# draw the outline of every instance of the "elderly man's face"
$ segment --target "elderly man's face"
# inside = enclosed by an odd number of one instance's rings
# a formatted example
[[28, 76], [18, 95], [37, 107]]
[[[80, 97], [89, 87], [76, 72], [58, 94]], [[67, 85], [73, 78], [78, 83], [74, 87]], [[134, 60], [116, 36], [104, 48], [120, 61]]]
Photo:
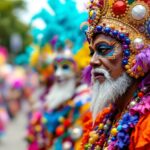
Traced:
[[123, 71], [122, 64], [122, 60], [123, 54], [121, 44], [114, 39], [109, 36], [108, 36], [101, 34], [99, 35], [98, 35], [94, 38], [93, 39], [90, 45], [90, 52], [92, 57], [90, 63], [93, 68], [92, 74], [93, 78], [93, 80], [97, 80], [101, 83], [105, 81], [107, 75], [106, 73], [106, 77], [103, 72], [104, 71], [96, 71], [96, 68], [100, 68], [106, 70], [111, 78], [115, 80], [116, 79], [122, 75]]
[[115, 102], [118, 98], [124, 94], [129, 86], [131, 85], [132, 81], [132, 80], [125, 72], [122, 67], [122, 62], [123, 54], [121, 44], [114, 39], [109, 36], [108, 36], [102, 34], [95, 36], [90, 46], [91, 54], [92, 58], [91, 59], [92, 73], [91, 71], [92, 76], [93, 92], [91, 105], [91, 109], [93, 113], [93, 118], [95, 118], [99, 111], [101, 111], [105, 106], [111, 102]]

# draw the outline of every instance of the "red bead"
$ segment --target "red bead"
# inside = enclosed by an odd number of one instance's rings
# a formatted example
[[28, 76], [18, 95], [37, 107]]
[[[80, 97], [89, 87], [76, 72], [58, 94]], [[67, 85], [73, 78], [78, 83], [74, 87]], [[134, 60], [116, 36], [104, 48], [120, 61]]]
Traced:
[[127, 8], [126, 3], [124, 1], [118, 0], [120, 1], [116, 1], [113, 5], [112, 9], [114, 14], [117, 15], [121, 15], [125, 13]]
[[90, 19], [88, 21], [90, 25], [92, 22], [92, 20]]
[[139, 96], [140, 98], [143, 97], [144, 93], [143, 95], [143, 92], [139, 92], [138, 94], [138, 98]]
[[61, 136], [64, 132], [64, 127], [61, 125], [57, 127], [55, 132], [56, 132], [57, 137], [58, 136]]
[[70, 126], [71, 122], [70, 119], [66, 119], [64, 122], [64, 126], [66, 127]]
[[100, 141], [99, 140], [98, 145], [103, 146], [104, 142], [105, 141]]

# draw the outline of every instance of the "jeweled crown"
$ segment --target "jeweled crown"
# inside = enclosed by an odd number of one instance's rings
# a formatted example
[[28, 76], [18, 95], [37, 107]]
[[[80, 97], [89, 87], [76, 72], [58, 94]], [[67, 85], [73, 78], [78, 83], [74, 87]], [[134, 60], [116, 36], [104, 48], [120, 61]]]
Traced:
[[89, 7], [89, 17], [88, 21], [90, 26], [89, 27], [88, 35], [91, 37], [97, 25], [100, 24], [104, 26], [108, 26], [112, 28], [116, 29], [122, 32], [130, 34], [129, 35], [130, 39], [134, 39], [134, 37], [140, 36], [142, 35], [145, 40], [149, 39], [150, 37], [150, 21], [149, 17], [150, 13], [150, 0], [139, 0], [141, 1], [133, 0], [91, 0], [88, 9]]
[[131, 68], [133, 68], [135, 63], [135, 57], [140, 51], [141, 50], [147, 47], [150, 43], [150, 0], [91, 0], [88, 7], [89, 11], [89, 16], [88, 21], [89, 27], [87, 31], [87, 37], [89, 41], [91, 40], [95, 32], [96, 33], [103, 33], [111, 36], [118, 39], [119, 40], [123, 43], [124, 51], [124, 57], [123, 64], [130, 76], [138, 78], [139, 76], [143, 76], [144, 74], [141, 68], [139, 66], [138, 69], [138, 75], [137, 73], [132, 71]]

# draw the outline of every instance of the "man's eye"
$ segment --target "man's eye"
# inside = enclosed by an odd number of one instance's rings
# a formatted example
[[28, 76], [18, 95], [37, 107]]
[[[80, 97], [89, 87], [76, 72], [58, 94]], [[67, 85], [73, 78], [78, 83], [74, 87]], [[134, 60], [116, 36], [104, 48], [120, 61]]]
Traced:
[[106, 43], [99, 43], [101, 44], [97, 44], [96, 47], [96, 51], [98, 55], [109, 55], [110, 52], [111, 54], [112, 50], [113, 52], [114, 46], [112, 46]]
[[94, 54], [94, 50], [92, 49], [90, 49], [90, 54], [88, 55], [93, 56]]
[[63, 65], [62, 67], [64, 70], [68, 70], [69, 69], [69, 65], [65, 65], [67, 64]]

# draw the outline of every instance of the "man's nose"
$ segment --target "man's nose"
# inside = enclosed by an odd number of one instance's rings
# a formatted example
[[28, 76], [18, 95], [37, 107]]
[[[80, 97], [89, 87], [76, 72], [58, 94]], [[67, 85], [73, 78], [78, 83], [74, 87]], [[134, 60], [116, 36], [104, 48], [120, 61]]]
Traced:
[[98, 55], [96, 54], [94, 54], [91, 59], [90, 61], [90, 65], [95, 68], [95, 67], [99, 67], [101, 65], [101, 61]]

